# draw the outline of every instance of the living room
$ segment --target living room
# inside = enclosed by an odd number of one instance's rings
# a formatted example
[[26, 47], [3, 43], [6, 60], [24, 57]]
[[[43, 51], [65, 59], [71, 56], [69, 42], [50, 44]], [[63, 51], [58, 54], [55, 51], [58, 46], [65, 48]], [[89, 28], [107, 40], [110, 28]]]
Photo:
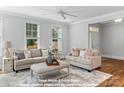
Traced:
[[[0, 30], [1, 28], [0, 36], [0, 42], [1, 40], [0, 49], [1, 65], [0, 78], [1, 86], [11, 87], [16, 86], [22, 87], [26, 86], [30, 87], [31, 86], [48, 86], [45, 81], [46, 85], [42, 84], [41, 79], [38, 75], [32, 74], [34, 72], [38, 74], [44, 73], [44, 72], [48, 73], [56, 69], [60, 71], [60, 72], [53, 73], [45, 76], [49, 79], [52, 79], [48, 77], [56, 78], [50, 83], [53, 86], [58, 86], [53, 84], [53, 81], [58, 80], [59, 75], [61, 74], [66, 77], [62, 78], [64, 82], [60, 82], [65, 86], [71, 86], [69, 85], [76, 86], [84, 87], [107, 86], [123, 86], [123, 82], [119, 80], [121, 80], [123, 76], [115, 75], [113, 74], [115, 70], [122, 73], [124, 63], [123, 62], [124, 58], [123, 49], [123, 29], [124, 7], [122, 6], [79, 6], [21, 6], [15, 7], [17, 6], [2, 6], [0, 9]], [[49, 69], [36, 60], [45, 61], [50, 61], [51, 56], [50, 52], [52, 47], [54, 49], [54, 55], [56, 59], [58, 59], [60, 65], [61, 61], [65, 64], [59, 66], [55, 66], [54, 69], [50, 67]], [[19, 59], [20, 55], [16, 51], [19, 50], [23, 50], [26, 58], [15, 60], [15, 54]], [[100, 32], [100, 36], [96, 36], [91, 32], [95, 33]], [[116, 23], [113, 21], [121, 19], [122, 20]], [[33, 49], [38, 49], [37, 53], [32, 50]], [[67, 67], [67, 70], [62, 71], [60, 70]], [[110, 27], [106, 27], [106, 25], [115, 25]], [[37, 83], [37, 78], [40, 79], [40, 85], [38, 81]], [[42, 54], [42, 58], [37, 59], [34, 57], [41, 57]], [[113, 68], [115, 65], [118, 66], [116, 69]], [[9, 79], [10, 79], [10, 82], [4, 82]], [[62, 84], [57, 83], [59, 87]], [[29, 57], [29, 51], [31, 56], [33, 57]], [[46, 67], [46, 71], [44, 71], [44, 67]], [[93, 25], [100, 25], [100, 27]], [[80, 58], [82, 56], [86, 59]], [[35, 65], [34, 62], [39, 63]], [[106, 31], [112, 31], [109, 33]], [[115, 42], [112, 42], [113, 38]], [[47, 54], [47, 57], [43, 55]], [[9, 67], [11, 67], [11, 72], [9, 68]], [[68, 82], [68, 80], [74, 80]], [[75, 83], [76, 80], [79, 83]], [[118, 34], [117, 30], [119, 32], [119, 36]], [[24, 64], [27, 62], [29, 64]], [[121, 69], [119, 70], [119, 65]], [[110, 61], [114, 61], [113, 63]], [[66, 81], [67, 83], [64, 85]], [[6, 62], [11, 61], [8, 63]]]

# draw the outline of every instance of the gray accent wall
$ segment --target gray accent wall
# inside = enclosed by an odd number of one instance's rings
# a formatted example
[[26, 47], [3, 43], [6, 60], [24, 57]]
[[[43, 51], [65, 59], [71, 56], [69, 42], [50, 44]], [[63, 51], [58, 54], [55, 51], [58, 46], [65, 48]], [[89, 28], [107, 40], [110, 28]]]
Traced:
[[77, 24], [73, 24], [70, 26], [70, 30], [69, 35], [70, 33], [70, 40], [69, 38], [70, 44], [70, 49], [73, 48], [79, 48], [83, 49], [88, 47], [88, 27], [87, 23], [81, 23]]
[[[70, 36], [69, 38], [70, 44], [69, 44], [70, 46], [69, 47], [70, 49], [74, 47], [85, 48], [89, 47], [88, 38], [88, 25], [91, 24], [105, 22], [109, 20], [113, 20], [117, 18], [123, 18], [124, 16], [124, 11], [120, 11], [120, 12], [113, 13], [100, 16], [92, 18], [85, 20], [81, 20], [83, 21], [76, 22], [70, 25], [70, 29], [69, 32]], [[116, 36], [113, 35], [116, 35], [115, 34], [119, 36], [118, 39], [117, 38], [117, 37], [112, 40], [114, 41], [110, 42], [109, 43], [109, 44], [113, 43], [111, 44], [115, 45], [113, 49], [109, 49], [111, 50], [107, 49], [105, 52], [103, 49], [103, 54], [106, 55], [104, 54], [109, 52], [107, 51], [111, 51], [109, 53], [110, 55], [109, 56], [113, 57], [118, 56], [118, 58], [123, 59], [124, 59], [124, 52], [123, 52], [124, 50], [122, 50], [122, 48], [124, 49], [123, 40], [124, 41], [122, 36], [124, 32], [123, 30], [123, 32], [121, 31], [120, 30], [122, 30], [122, 28], [120, 28], [119, 31], [118, 33], [117, 31], [113, 33], [112, 38]], [[101, 46], [105, 45], [104, 46], [108, 43], [105, 44], [101, 44], [102, 40], [100, 43], [100, 47]], [[107, 35], [107, 37], [111, 36], [111, 35]], [[117, 46], [120, 47], [117, 50]], [[118, 42], [117, 40], [121, 40], [121, 41]], [[106, 42], [109, 38], [105, 40]], [[121, 46], [116, 45], [116, 44], [118, 44]], [[110, 30], [113, 28], [109, 28]], [[115, 53], [114, 55], [111, 53]], [[102, 35], [101, 32], [100, 35]], [[102, 50], [101, 48], [100, 50]], [[119, 52], [120, 50], [120, 54]], [[105, 50], [105, 47], [104, 48]]]

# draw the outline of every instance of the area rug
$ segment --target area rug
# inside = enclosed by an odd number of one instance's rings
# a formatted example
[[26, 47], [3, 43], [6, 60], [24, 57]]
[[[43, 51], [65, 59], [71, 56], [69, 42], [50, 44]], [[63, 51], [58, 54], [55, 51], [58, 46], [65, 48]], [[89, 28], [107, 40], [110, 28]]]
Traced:
[[[113, 75], [111, 75], [107, 73], [101, 72], [97, 70], [95, 70], [91, 72], [89, 72], [83, 69], [71, 66], [70, 69], [70, 75], [61, 79], [55, 80], [57, 79], [53, 79], [53, 77], [57, 77], [56, 76], [67, 72], [63, 70], [62, 70], [59, 72], [57, 72], [53, 74], [46, 76], [48, 75], [44, 76], [35, 76], [31, 78], [30, 75], [30, 70], [26, 70], [20, 71], [17, 73], [14, 72], [6, 74], [0, 74], [0, 87], [93, 87], [97, 86], [104, 81], [112, 76]], [[43, 78], [45, 77], [50, 77], [47, 79]]]

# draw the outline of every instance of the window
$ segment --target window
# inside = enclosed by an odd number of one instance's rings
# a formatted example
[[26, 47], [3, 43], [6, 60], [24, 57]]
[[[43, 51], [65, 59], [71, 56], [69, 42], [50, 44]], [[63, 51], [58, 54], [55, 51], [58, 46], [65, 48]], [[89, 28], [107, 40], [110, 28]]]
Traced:
[[56, 43], [56, 46], [58, 51], [62, 51], [62, 31], [61, 26], [59, 26], [53, 25], [52, 28], [52, 42]]
[[3, 34], [2, 25], [2, 21], [3, 21], [1, 17], [0, 19], [0, 56], [2, 56], [3, 55], [2, 50], [3, 45], [2, 47], [3, 38]]
[[39, 40], [38, 34], [39, 28], [37, 24], [27, 23], [26, 24], [26, 47], [29, 49], [37, 49], [38, 47], [39, 42], [38, 44]]

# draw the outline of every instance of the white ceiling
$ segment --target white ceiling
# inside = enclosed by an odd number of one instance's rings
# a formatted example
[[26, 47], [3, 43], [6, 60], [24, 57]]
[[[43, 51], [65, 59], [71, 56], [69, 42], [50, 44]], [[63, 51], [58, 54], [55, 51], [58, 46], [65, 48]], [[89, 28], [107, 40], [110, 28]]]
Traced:
[[[26, 15], [31, 16], [39, 17], [42, 18], [46, 18], [55, 20], [60, 21], [66, 21], [73, 22], [83, 20], [94, 17], [100, 16], [102, 15], [111, 13], [124, 10], [124, 7], [122, 6], [63, 6], [59, 7], [55, 6], [1, 6], [0, 9], [1, 10], [17, 13]], [[58, 8], [63, 8], [66, 12], [67, 10], [69, 14], [70, 13], [74, 15], [76, 15], [79, 17], [75, 17], [65, 16], [69, 19], [65, 20], [61, 17], [61, 16], [56, 13]]]

